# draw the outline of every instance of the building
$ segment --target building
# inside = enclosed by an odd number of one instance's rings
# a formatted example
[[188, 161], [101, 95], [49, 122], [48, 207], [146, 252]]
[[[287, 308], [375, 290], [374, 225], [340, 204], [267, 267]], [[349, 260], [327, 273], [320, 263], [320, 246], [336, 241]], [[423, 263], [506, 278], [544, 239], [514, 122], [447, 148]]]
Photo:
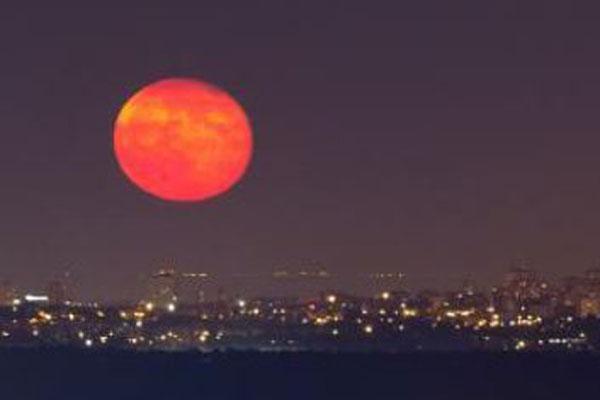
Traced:
[[0, 307], [8, 306], [12, 305], [13, 301], [17, 298], [17, 294], [15, 289], [12, 286], [9, 281], [5, 280], [0, 280]]
[[576, 314], [582, 317], [596, 316], [600, 316], [600, 269], [596, 268], [585, 271], [584, 276], [574, 276], [566, 278], [563, 282], [562, 293], [562, 304], [565, 308], [570, 309]]
[[533, 314], [544, 317], [548, 317], [554, 312], [554, 308], [551, 294], [548, 284], [541, 278], [537, 272], [525, 266], [521, 265], [510, 270], [505, 276], [503, 282], [500, 287], [494, 289], [493, 294], [492, 304], [502, 315], [504, 319], [513, 319], [520, 315]]

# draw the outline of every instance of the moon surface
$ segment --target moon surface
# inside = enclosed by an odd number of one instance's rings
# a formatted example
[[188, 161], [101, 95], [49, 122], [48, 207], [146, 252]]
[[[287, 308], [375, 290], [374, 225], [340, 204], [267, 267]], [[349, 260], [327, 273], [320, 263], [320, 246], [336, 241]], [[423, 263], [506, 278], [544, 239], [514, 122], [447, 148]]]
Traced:
[[189, 202], [206, 200], [224, 193], [239, 181], [246, 171], [252, 155], [253, 141], [250, 123], [242, 107], [227, 93], [219, 88], [199, 80], [178, 78], [161, 80], [144, 87], [127, 100], [120, 111], [114, 125], [114, 149], [117, 160], [125, 175], [140, 189], [163, 200]]

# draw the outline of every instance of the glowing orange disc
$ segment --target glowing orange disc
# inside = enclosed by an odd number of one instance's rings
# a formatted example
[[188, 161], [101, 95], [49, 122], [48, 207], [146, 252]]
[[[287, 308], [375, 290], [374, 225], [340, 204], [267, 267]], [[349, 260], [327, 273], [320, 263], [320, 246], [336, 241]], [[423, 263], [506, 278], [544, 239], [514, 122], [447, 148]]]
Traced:
[[122, 108], [116, 120], [114, 130], [114, 150], [120, 166], [129, 179], [144, 191], [165, 200], [178, 201], [199, 201], [216, 196], [230, 189], [243, 175], [249, 163], [252, 152], [252, 134], [249, 122], [243, 109], [232, 97], [222, 90], [206, 83], [189, 79], [166, 79], [146, 86], [132, 96]]

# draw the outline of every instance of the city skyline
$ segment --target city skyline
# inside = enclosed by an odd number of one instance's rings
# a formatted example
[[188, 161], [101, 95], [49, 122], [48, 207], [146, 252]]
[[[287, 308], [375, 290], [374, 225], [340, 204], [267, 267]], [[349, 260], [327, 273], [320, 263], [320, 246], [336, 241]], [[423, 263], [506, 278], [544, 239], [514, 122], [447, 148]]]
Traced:
[[324, 270], [292, 272], [284, 271], [273, 272], [272, 279], [290, 282], [297, 290], [302, 286], [312, 292], [308, 295], [285, 296], [262, 293], [251, 295], [247, 293], [226, 291], [218, 282], [216, 294], [207, 295], [212, 277], [205, 273], [179, 273], [172, 269], [160, 269], [149, 277], [149, 289], [143, 298], [112, 304], [93, 301], [82, 301], [71, 291], [67, 282], [58, 280], [50, 283], [47, 292], [20, 294], [5, 285], [0, 285], [0, 347], [40, 346], [137, 351], [155, 350], [160, 351], [186, 350], [201, 353], [232, 350], [345, 352], [410, 353], [416, 351], [537, 352], [597, 352], [599, 347], [600, 315], [600, 269], [590, 270], [579, 276], [565, 277], [559, 284], [550, 284], [540, 273], [521, 267], [514, 267], [490, 291], [480, 291], [469, 281], [456, 290], [441, 292], [431, 290], [409, 291], [400, 285], [403, 275], [378, 273], [370, 278], [378, 281], [369, 295], [348, 292], [348, 288], [334, 288], [331, 276]]
[[306, 300], [330, 291], [361, 296], [376, 296], [383, 291], [404, 291], [414, 293], [450, 293], [463, 289], [467, 286], [480, 293], [492, 292], [503, 285], [509, 275], [524, 273], [533, 275], [555, 289], [581, 277], [600, 275], [600, 263], [569, 274], [557, 276], [549, 275], [538, 269], [528, 259], [519, 259], [513, 261], [505, 270], [492, 281], [483, 283], [471, 275], [448, 277], [442, 282], [434, 277], [420, 276], [407, 276], [404, 272], [390, 270], [361, 274], [340, 274], [329, 270], [322, 265], [309, 263], [285, 268], [277, 268], [265, 273], [241, 273], [225, 274], [182, 268], [172, 260], [165, 260], [152, 271], [127, 284], [127, 293], [116, 297], [112, 295], [95, 296], [85, 291], [86, 285], [80, 276], [67, 269], [44, 281], [40, 280], [35, 286], [25, 286], [0, 276], [0, 299], [9, 295], [15, 297], [24, 297], [28, 296], [52, 298], [51, 292], [61, 291], [65, 297], [67, 292], [71, 300], [81, 302], [102, 302], [106, 304], [134, 303], [148, 298], [153, 286], [162, 279], [172, 281], [170, 291], [182, 289], [187, 293], [184, 297], [175, 292], [180, 301], [187, 304], [199, 294], [207, 301], [213, 301], [222, 296], [293, 298]]

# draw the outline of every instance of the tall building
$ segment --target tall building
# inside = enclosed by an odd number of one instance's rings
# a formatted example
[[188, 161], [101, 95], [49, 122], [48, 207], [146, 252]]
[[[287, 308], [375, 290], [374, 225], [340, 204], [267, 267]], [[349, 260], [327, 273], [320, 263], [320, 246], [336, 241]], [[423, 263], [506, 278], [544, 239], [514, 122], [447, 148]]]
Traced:
[[178, 302], [177, 287], [177, 272], [172, 268], [167, 269], [161, 269], [151, 276], [149, 284], [149, 300], [153, 303], [155, 307], [168, 310], [172, 310]]
[[374, 293], [391, 292], [401, 291], [403, 289], [404, 279], [404, 274], [397, 272], [386, 272], [379, 272], [373, 273], [368, 276], [368, 290]]
[[512, 319], [519, 315], [530, 314], [534, 314], [542, 316], [549, 316], [553, 311], [552, 301], [549, 295], [548, 284], [544, 282], [536, 271], [530, 269], [528, 265], [522, 264], [511, 269], [505, 276], [502, 285], [494, 291], [493, 298], [493, 304], [503, 315], [507, 319]]
[[5, 280], [0, 280], [0, 307], [7, 306], [11, 305], [13, 301], [17, 296], [16, 291], [12, 286], [9, 281]]
[[280, 296], [293, 294], [305, 298], [313, 296], [315, 292], [330, 290], [333, 282], [331, 273], [321, 266], [309, 264], [297, 268], [281, 269], [275, 271], [270, 275], [273, 280], [272, 286], [277, 293], [272, 293]]
[[46, 294], [48, 297], [49, 303], [55, 305], [61, 305], [74, 299], [74, 293], [72, 282], [72, 277], [70, 272], [66, 272], [61, 276], [53, 279], [48, 282], [46, 288]]
[[564, 306], [570, 308], [577, 314], [582, 317], [594, 316], [592, 317], [600, 316], [600, 268], [594, 268], [586, 271], [583, 276], [577, 276], [565, 278], [563, 282], [563, 296], [562, 301]]

